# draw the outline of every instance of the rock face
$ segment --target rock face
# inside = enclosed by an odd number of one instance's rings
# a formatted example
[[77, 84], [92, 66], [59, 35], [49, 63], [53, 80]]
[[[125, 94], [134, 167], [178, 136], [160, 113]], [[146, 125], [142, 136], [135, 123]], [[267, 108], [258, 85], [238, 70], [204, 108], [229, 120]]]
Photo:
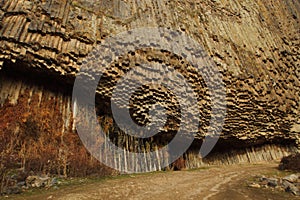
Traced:
[[[270, 158], [276, 159], [295, 149], [289, 147], [299, 145], [300, 123], [300, 23], [300, 2], [287, 0], [279, 1], [260, 0], [251, 2], [239, 0], [221, 1], [209, 1], [201, 0], [181, 1], [149, 0], [137, 1], [105, 0], [97, 2], [90, 1], [52, 0], [43, 1], [7, 0], [1, 2], [0, 17], [1, 21], [0, 28], [0, 62], [2, 69], [0, 84], [0, 100], [2, 109], [19, 110], [27, 103], [29, 113], [19, 120], [27, 122], [27, 118], [33, 114], [32, 106], [44, 107], [49, 110], [47, 117], [62, 119], [56, 133], [63, 136], [65, 132], [73, 132], [74, 128], [71, 109], [70, 93], [74, 79], [84, 59], [93, 49], [110, 35], [141, 27], [165, 27], [184, 32], [200, 43], [215, 63], [223, 77], [226, 88], [226, 117], [220, 140], [216, 149], [220, 151], [237, 152], [243, 156], [267, 144], [275, 144], [261, 149], [271, 148], [273, 152], [281, 152]], [[114, 62], [106, 75], [109, 82], [103, 87], [98, 88], [99, 113], [103, 115], [101, 123], [115, 130], [115, 143], [134, 147], [135, 139], [130, 139], [114, 127], [107, 104], [114, 84], [125, 71], [144, 62], [152, 64], [162, 63], [172, 66], [190, 79], [202, 101], [197, 102], [203, 117], [199, 119], [202, 125], [196, 132], [197, 140], [192, 148], [197, 149], [203, 138], [210, 116], [210, 100], [198, 74], [193, 71], [188, 63], [170, 52], [163, 52], [150, 49], [141, 49]], [[170, 120], [169, 125], [155, 141], [143, 141], [146, 150], [151, 150], [163, 144], [170, 139], [163, 136], [177, 130], [180, 119], [176, 113], [176, 105], [168, 102], [172, 97], [171, 93], [156, 87], [151, 88], [144, 86], [135, 95], [140, 98], [133, 99], [133, 104], [136, 122], [141, 125], [147, 123], [149, 109], [145, 108], [152, 104], [151, 98], [156, 102], [167, 102], [166, 106], [171, 108], [175, 120]], [[18, 124], [12, 125], [11, 121], [18, 116], [2, 118], [4, 129], [17, 133], [20, 128]], [[28, 75], [41, 80], [28, 84]], [[189, 152], [185, 157], [190, 163], [195, 159]], [[57, 109], [54, 113], [49, 103], [42, 103], [51, 100]], [[63, 87], [68, 91], [63, 93], [56, 91]], [[51, 130], [58, 125], [49, 123], [51, 127], [46, 130]], [[257, 160], [269, 160], [265, 155]], [[62, 141], [62, 149], [68, 149]], [[14, 77], [13, 73], [19, 73], [18, 78]], [[289, 146], [281, 149], [280, 144]], [[237, 157], [233, 160], [246, 160]], [[56, 88], [57, 80], [61, 83]], [[242, 148], [245, 150], [233, 150]], [[248, 156], [249, 162], [252, 156]]]

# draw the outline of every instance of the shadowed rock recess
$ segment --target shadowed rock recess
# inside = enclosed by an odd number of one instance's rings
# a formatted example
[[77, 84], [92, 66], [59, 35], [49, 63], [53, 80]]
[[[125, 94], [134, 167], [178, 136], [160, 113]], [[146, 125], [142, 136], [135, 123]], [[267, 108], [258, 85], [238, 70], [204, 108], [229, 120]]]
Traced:
[[[71, 94], [74, 81], [84, 59], [93, 49], [110, 35], [141, 27], [163, 27], [184, 32], [200, 44], [215, 63], [223, 78], [226, 88], [226, 117], [220, 139], [212, 152], [204, 159], [200, 158], [198, 153], [210, 120], [211, 110], [210, 95], [202, 78], [185, 59], [171, 52], [149, 48], [141, 49], [127, 54], [114, 61], [98, 86], [96, 98], [99, 122], [115, 144], [132, 152], [139, 151], [147, 152], [164, 146], [173, 138], [182, 121], [177, 99], [171, 91], [156, 85], [144, 85], [136, 91], [131, 99], [131, 115], [137, 124], [144, 125], [149, 122], [149, 107], [157, 101], [166, 108], [168, 117], [166, 124], [157, 135], [146, 139], [135, 138], [126, 134], [114, 123], [110, 108], [110, 98], [116, 82], [129, 70], [143, 63], [148, 63], [154, 66], [161, 64], [172, 67], [183, 75], [192, 85], [197, 97], [200, 114], [199, 123], [199, 130], [195, 130], [195, 140], [189, 149], [180, 160], [180, 167], [192, 168], [210, 164], [224, 164], [265, 161], [277, 159], [299, 150], [300, 136], [300, 2], [296, 0], [271, 1], [267, 0], [248, 1], [242, 0], [187, 0], [183, 1], [151, 0], [32, 0], [5, 0], [0, 2], [0, 107], [0, 119], [1, 151], [2, 159], [7, 159], [7, 163], [17, 163], [13, 167], [21, 167], [30, 170], [77, 175], [76, 170], [93, 166], [90, 156], [83, 147], [78, 138], [73, 121]], [[125, 170], [127, 165], [136, 165], [136, 169], [146, 166], [150, 170], [161, 170], [157, 163], [129, 163], [118, 158], [105, 158], [115, 163], [115, 169]], [[167, 159], [168, 155], [157, 155], [157, 159]], [[122, 107], [122, 99], [117, 100], [117, 105]]]

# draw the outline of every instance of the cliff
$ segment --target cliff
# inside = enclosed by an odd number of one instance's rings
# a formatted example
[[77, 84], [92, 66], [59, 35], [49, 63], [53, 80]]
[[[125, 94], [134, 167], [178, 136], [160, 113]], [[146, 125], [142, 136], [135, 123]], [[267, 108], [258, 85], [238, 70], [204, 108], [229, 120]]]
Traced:
[[[189, 0], [183, 1], [148, 0], [138, 1], [129, 0], [99, 1], [98, 2], [62, 0], [32, 1], [5, 0], [1, 2], [0, 18], [1, 20], [0, 63], [2, 67], [0, 84], [1, 122], [1, 135], [12, 134], [18, 135], [21, 129], [26, 133], [26, 122], [35, 121], [38, 136], [26, 136], [32, 149], [38, 149], [41, 142], [53, 151], [53, 158], [47, 158], [41, 168], [46, 170], [46, 166], [52, 169], [47, 160], [60, 160], [61, 164], [51, 164], [55, 166], [63, 166], [66, 174], [68, 160], [74, 153], [76, 146], [69, 136], [76, 137], [72, 116], [71, 90], [75, 77], [88, 53], [109, 36], [140, 27], [165, 27], [184, 32], [202, 45], [208, 55], [215, 63], [223, 77], [226, 88], [226, 116], [220, 139], [216, 147], [215, 163], [225, 158], [226, 162], [276, 159], [291, 151], [300, 143], [300, 66], [300, 2], [295, 0], [269, 1], [265, 0], [253, 1], [244, 1], [240, 0], [220, 1]], [[122, 73], [118, 74], [118, 66], [123, 72], [132, 61], [130, 67], [145, 61], [154, 64], [157, 60], [148, 58], [156, 57], [164, 63], [174, 63], [185, 77], [190, 77], [199, 94], [205, 100], [197, 103], [204, 110], [210, 110], [210, 100], [206, 98], [203, 85], [199, 85], [193, 75], [198, 75], [188, 71], [188, 64], [168, 53], [149, 50], [135, 52], [138, 59], [132, 59], [129, 54], [114, 64], [108, 76], [116, 80]], [[111, 85], [99, 89], [98, 93], [100, 113], [105, 116], [101, 118], [103, 124], [113, 128], [110, 123], [111, 113], [104, 105], [113, 87], [113, 80]], [[147, 101], [147, 89], [143, 88], [138, 94], [142, 99], [133, 103], [141, 110], [136, 118], [138, 123], [145, 124], [147, 110], [142, 109]], [[196, 130], [198, 139], [193, 145], [191, 150], [199, 148], [203, 138], [202, 132], [206, 127]], [[199, 159], [187, 154], [185, 158], [191, 167], [199, 166]], [[18, 145], [23, 159], [32, 152], [22, 142]], [[157, 145], [151, 141], [144, 141], [146, 147], [149, 142], [152, 149], [166, 142], [156, 137]], [[208, 124], [210, 111], [204, 112], [201, 123]], [[228, 161], [231, 150], [242, 156]], [[45, 141], [53, 139], [56, 133], [57, 140], [53, 147]], [[177, 128], [166, 128], [160, 138]], [[8, 142], [2, 151], [14, 147]], [[153, 88], [154, 96], [160, 94], [159, 89]], [[47, 150], [34, 153], [42, 157]], [[169, 101], [162, 95], [157, 101]], [[255, 150], [266, 156], [255, 156]], [[117, 143], [125, 144], [126, 142], [115, 139]], [[119, 138], [127, 137], [120, 132]], [[130, 145], [134, 148], [134, 139]], [[10, 138], [6, 141], [14, 141]]]

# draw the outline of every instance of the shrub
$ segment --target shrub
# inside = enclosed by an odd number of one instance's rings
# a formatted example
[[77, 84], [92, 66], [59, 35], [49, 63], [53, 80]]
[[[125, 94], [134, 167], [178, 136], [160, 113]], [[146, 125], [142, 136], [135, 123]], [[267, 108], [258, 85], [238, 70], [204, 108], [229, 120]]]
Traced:
[[283, 157], [279, 165], [279, 169], [282, 170], [289, 170], [293, 171], [300, 172], [300, 153], [295, 153], [297, 154], [288, 155], [290, 156]]
[[179, 158], [175, 161], [173, 162], [171, 166], [173, 166], [171, 168], [176, 171], [179, 170], [185, 169], [185, 167], [186, 167], [184, 158], [181, 157]]

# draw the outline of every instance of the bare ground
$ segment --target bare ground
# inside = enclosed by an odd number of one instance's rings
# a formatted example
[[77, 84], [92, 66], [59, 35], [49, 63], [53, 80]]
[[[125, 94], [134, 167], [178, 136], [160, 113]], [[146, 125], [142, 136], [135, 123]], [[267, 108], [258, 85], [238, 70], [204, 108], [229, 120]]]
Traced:
[[89, 200], [108, 199], [117, 200], [130, 199], [134, 200], [147, 199], [149, 200], [154, 199], [192, 199], [215, 200], [239, 200], [243, 199], [264, 200], [270, 199], [274, 200], [293, 199], [298, 199], [290, 194], [284, 192], [274, 191], [270, 189], [266, 189], [248, 188], [247, 181], [252, 180], [254, 176], [266, 174], [273, 175], [280, 173], [276, 168], [278, 164], [252, 164], [250, 165], [236, 165], [217, 167], [210, 167], [205, 169], [169, 172], [162, 172], [145, 174], [133, 175], [127, 177], [111, 179], [93, 183], [71, 186], [53, 191], [46, 191], [39, 194], [15, 196], [13, 199], [34, 199], [38, 200], [43, 199], [78, 200], [86, 199]]

